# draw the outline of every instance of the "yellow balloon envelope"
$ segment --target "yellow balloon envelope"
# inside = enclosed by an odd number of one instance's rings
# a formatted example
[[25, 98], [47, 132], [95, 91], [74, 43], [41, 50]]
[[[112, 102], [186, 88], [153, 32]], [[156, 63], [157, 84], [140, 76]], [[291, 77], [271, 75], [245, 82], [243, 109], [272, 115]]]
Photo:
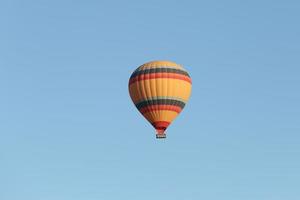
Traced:
[[181, 66], [173, 62], [167, 61], [153, 61], [142, 65], [135, 70], [131, 76], [129, 82], [129, 90], [130, 96], [135, 105], [140, 112], [152, 125], [156, 130], [157, 134], [156, 135], [157, 138], [166, 138], [165, 130], [183, 109], [189, 98], [191, 93], [192, 81], [187, 71]]

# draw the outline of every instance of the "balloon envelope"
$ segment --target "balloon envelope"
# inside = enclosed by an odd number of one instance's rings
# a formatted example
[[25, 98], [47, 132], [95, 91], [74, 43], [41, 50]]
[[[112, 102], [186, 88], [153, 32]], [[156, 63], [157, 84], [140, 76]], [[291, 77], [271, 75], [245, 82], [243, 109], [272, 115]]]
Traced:
[[157, 138], [165, 138], [166, 136], [164, 132], [167, 128], [182, 110], [189, 99], [191, 93], [192, 81], [187, 71], [181, 66], [173, 62], [167, 61], [153, 61], [142, 65], [135, 70], [131, 76], [129, 82], [129, 91], [131, 99], [139, 111], [152, 125], [156, 129], [157, 135], [156, 133]]

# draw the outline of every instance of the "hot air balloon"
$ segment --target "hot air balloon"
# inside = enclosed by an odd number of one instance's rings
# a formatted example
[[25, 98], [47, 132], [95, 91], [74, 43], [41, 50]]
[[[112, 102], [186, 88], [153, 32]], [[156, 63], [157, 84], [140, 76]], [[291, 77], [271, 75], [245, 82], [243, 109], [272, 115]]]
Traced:
[[191, 78], [186, 70], [182, 66], [170, 61], [153, 61], [142, 65], [133, 72], [129, 80], [129, 93], [132, 100], [138, 110], [152, 125], [156, 130], [156, 138], [166, 138], [165, 131], [172, 122], [182, 110], [190, 97], [192, 84]]

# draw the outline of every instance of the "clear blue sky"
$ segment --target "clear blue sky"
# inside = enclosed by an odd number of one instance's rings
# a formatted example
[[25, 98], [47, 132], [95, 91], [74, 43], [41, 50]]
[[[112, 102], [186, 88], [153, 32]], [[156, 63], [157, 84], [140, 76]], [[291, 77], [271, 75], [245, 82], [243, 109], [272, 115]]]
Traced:
[[[0, 176], [0, 200], [117, 200], [121, 199], [140, 200], [195, 200], [294, 200], [300, 198], [300, 27], [300, 1], [182, 1], [178, 3], [174, 1], [75, 1], [57, 0], [41, 1], [1, 0], [0, 5]], [[185, 109], [168, 130], [168, 139], [156, 141], [154, 130], [141, 116], [131, 102], [127, 90], [128, 79], [134, 69], [145, 62], [158, 59], [171, 60], [184, 65], [193, 79], [192, 97]]]

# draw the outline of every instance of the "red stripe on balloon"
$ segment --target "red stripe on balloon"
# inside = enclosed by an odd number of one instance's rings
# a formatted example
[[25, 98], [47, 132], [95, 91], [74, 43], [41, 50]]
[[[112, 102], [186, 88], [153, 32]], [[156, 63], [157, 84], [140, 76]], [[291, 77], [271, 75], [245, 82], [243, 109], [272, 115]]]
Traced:
[[142, 74], [133, 78], [130, 79], [129, 84], [130, 85], [138, 81], [149, 80], [149, 79], [164, 78], [177, 79], [189, 82], [190, 83], [192, 83], [191, 78], [185, 75], [173, 73], [153, 73], [151, 74]]
[[157, 110], [159, 111], [164, 110], [173, 111], [179, 113], [181, 112], [182, 108], [178, 106], [172, 105], [149, 105], [151, 106], [147, 106], [140, 109], [140, 112], [143, 114], [153, 111], [157, 111]]
[[166, 129], [170, 124], [170, 122], [164, 121], [155, 121], [157, 122], [153, 122], [152, 124], [155, 128], [156, 129]]

